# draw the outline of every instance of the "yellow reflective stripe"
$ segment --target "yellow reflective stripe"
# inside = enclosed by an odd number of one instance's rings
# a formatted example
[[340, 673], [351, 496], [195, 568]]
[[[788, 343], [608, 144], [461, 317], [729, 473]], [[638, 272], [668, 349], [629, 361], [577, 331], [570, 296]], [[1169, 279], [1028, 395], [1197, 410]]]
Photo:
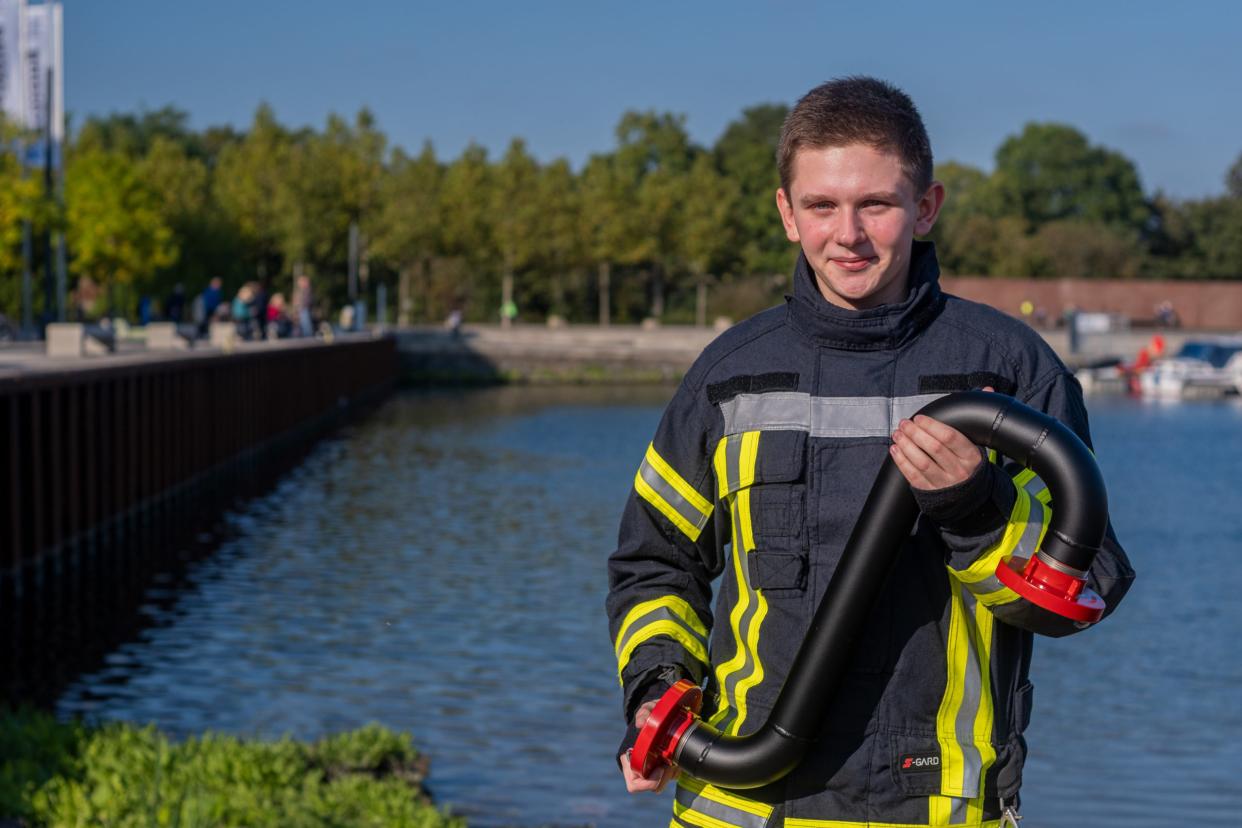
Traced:
[[967, 821], [982, 818], [982, 800], [987, 772], [996, 761], [996, 753], [992, 743], [994, 716], [990, 667], [993, 633], [994, 617], [982, 601], [978, 601], [974, 609], [974, 619], [975, 649], [978, 655], [980, 696], [973, 729], [974, 744], [980, 755], [980, 769], [978, 779], [978, 794], [967, 806]]
[[745, 551], [749, 553], [755, 549], [755, 542], [750, 510], [750, 492], [749, 487], [753, 485], [755, 476], [759, 438], [759, 432], [748, 432], [742, 436], [739, 477], [739, 489], [736, 494], [738, 499], [742, 541]]
[[624, 648], [618, 655], [618, 675], [623, 672], [635, 648], [654, 637], [661, 635], [667, 636], [677, 641], [692, 656], [704, 664], [709, 663], [708, 653], [700, 640], [688, 634], [683, 627], [670, 620], [660, 620], [644, 626], [626, 643]]
[[758, 656], [759, 638], [761, 626], [766, 617], [768, 605], [762, 591], [756, 588], [757, 609], [751, 622], [747, 642], [749, 656], [753, 663], [752, 673], [738, 683], [736, 689], [736, 704], [737, 716], [730, 729], [731, 735], [737, 735], [748, 714], [747, 698], [750, 690], [761, 683], [765, 676], [763, 665]]
[[705, 517], [711, 513], [713, 507], [711, 503], [701, 495], [664, 460], [654, 448], [654, 444], [649, 444], [645, 459], [660, 475], [673, 488], [694, 508]]
[[[686, 601], [678, 596], [662, 596], [636, 605], [626, 614], [614, 645], [617, 654], [619, 679], [635, 648], [656, 636], [665, 635], [675, 640], [692, 656], [704, 664], [710, 664], [706, 643], [708, 634], [706, 627]], [[632, 630], [638, 622], [653, 615], [654, 619]]]
[[[732, 708], [731, 701], [725, 693], [726, 681], [745, 664], [746, 658], [741, 622], [749, 607], [750, 591], [747, 587], [747, 574], [740, 543], [734, 542], [732, 552], [734, 574], [738, 587], [738, 599], [730, 613], [730, 624], [735, 644], [735, 652], [732, 658], [717, 666], [716, 675], [717, 685], [721, 693], [720, 700], [720, 707], [712, 721], [717, 722]], [[734, 537], [738, 538], [737, 519], [737, 510], [735, 506], [731, 511], [734, 525]]]
[[1018, 551], [1024, 538], [1032, 531], [1032, 496], [1042, 507], [1034, 507], [1040, 522], [1034, 549], [1041, 543], [1051, 518], [1051, 509], [1047, 507], [1051, 500], [1050, 492], [1032, 469], [1024, 469], [1012, 479], [1016, 490], [1015, 503], [1003, 536], [997, 543], [986, 550], [965, 570], [949, 569], [957, 579], [971, 589], [979, 601], [990, 607], [1017, 601], [1019, 596], [996, 579], [995, 572], [999, 565]]
[[951, 569], [952, 574], [961, 582], [968, 585], [978, 583], [994, 575], [997, 567], [1003, 559], [1009, 557], [1017, 547], [1025, 530], [1030, 511], [1029, 497], [1023, 488], [1017, 487], [1015, 504], [1003, 535], [997, 543], [986, 550], [967, 569], [961, 570]]
[[981, 601], [953, 583], [950, 598], [950, 619], [946, 647], [946, 688], [936, 720], [937, 739], [941, 749], [941, 797], [929, 798], [931, 825], [961, 824], [974, 811], [976, 818], [982, 818], [981, 801], [985, 778], [996, 757], [992, 742], [994, 712], [991, 688], [990, 664], [994, 618]]
[[718, 442], [714, 453], [713, 462], [718, 491], [718, 499], [724, 500], [728, 494], [727, 447], [730, 439], [726, 436]]
[[955, 800], [951, 797], [938, 795], [933, 795], [928, 798], [928, 826], [948, 826], [951, 822]]
[[736, 825], [710, 816], [674, 801], [673, 808], [675, 818], [688, 824], [702, 828], [739, 828]]
[[643, 479], [641, 467], [635, 476], [634, 485], [636, 492], [668, 519], [692, 541], [696, 541], [701, 533], [701, 527], [691, 522]]
[[[897, 823], [866, 821], [825, 820], [786, 817], [784, 821], [784, 828], [927, 828], [927, 824], [921, 823]], [[968, 823], [972, 828], [976, 825], [980, 828], [999, 828], [1001, 823], [999, 819], [978, 823]]]
[[[751, 431], [742, 435], [742, 451], [740, 463], [739, 482], [739, 487], [747, 487], [754, 484], [757, 466], [758, 445], [761, 431]], [[749, 548], [753, 548], [753, 542]]]
[[678, 786], [692, 792], [696, 795], [735, 809], [767, 819], [772, 813], [773, 807], [764, 803], [742, 797], [689, 776], [681, 776], [678, 781]]
[[708, 636], [706, 625], [699, 619], [698, 615], [685, 599], [675, 595], [666, 595], [637, 604], [627, 613], [618, 633], [615, 647], [625, 640], [629, 627], [638, 619], [655, 609], [664, 608], [684, 621], [688, 627], [703, 636]]
[[[729, 505], [733, 527], [732, 559], [739, 599], [729, 615], [736, 651], [731, 659], [717, 667], [716, 679], [720, 694], [719, 708], [709, 721], [720, 725], [733, 710], [733, 719], [721, 725], [724, 732], [736, 735], [747, 715], [746, 699], [749, 691], [764, 679], [764, 670], [757, 657], [760, 629], [768, 611], [768, 605], [762, 593], [750, 585], [747, 556], [756, 549], [750, 503], [750, 487], [754, 483], [758, 459], [760, 432], [753, 431], [724, 438], [718, 443], [714, 459], [717, 477], [726, 501]], [[730, 468], [730, 455], [735, 458], [735, 468]]]
[[937, 739], [941, 749], [941, 792], [951, 792], [960, 790], [965, 761], [961, 747], [957, 741], [956, 721], [964, 692], [964, 677], [968, 655], [963, 616], [964, 609], [960, 591], [956, 584], [951, 584], [950, 597], [950, 621], [946, 644], [946, 688], [937, 716], [936, 725]]

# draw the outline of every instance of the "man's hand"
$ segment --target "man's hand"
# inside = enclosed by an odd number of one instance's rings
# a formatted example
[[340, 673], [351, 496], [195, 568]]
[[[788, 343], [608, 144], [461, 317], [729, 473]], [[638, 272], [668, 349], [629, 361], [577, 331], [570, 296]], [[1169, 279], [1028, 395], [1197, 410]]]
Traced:
[[[675, 765], [663, 765], [654, 770], [652, 776], [644, 778], [636, 773], [631, 767], [628, 752], [621, 760], [620, 764], [628, 792], [633, 793], [648, 791], [661, 792], [669, 782], [677, 777], [679, 770]], [[657, 701], [652, 701], [644, 704], [636, 711], [634, 721], [635, 727], [641, 730], [655, 706]]]
[[892, 437], [894, 443], [889, 450], [899, 470], [913, 487], [926, 491], [944, 489], [961, 483], [968, 479], [983, 460], [980, 449], [959, 431], [932, 418], [917, 414], [912, 420], [902, 420]]

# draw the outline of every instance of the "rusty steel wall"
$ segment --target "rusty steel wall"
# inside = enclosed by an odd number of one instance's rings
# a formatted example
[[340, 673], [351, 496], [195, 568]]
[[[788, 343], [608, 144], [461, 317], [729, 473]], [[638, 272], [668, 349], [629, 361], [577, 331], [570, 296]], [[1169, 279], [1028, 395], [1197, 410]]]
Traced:
[[103, 366], [14, 377], [0, 383], [0, 579], [14, 577], [103, 526], [158, 504], [195, 480], [245, 459], [276, 439], [314, 426], [353, 401], [391, 391], [397, 376], [396, 342], [389, 338], [278, 349], [259, 349], [208, 358], [170, 359], [112, 367]]

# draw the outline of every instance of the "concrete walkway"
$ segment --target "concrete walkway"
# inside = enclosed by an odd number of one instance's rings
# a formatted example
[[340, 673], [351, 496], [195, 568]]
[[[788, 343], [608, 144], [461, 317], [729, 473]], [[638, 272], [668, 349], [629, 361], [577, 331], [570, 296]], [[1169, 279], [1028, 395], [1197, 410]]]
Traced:
[[[719, 333], [710, 329], [687, 326], [664, 326], [649, 329], [636, 326], [610, 326], [576, 325], [554, 328], [523, 324], [506, 329], [496, 325], [467, 325], [456, 339], [441, 327], [408, 327], [395, 331], [406, 371], [428, 380], [448, 378], [462, 373], [482, 379], [491, 371], [492, 378], [551, 379], [672, 379], [681, 375]], [[1048, 330], [1039, 332], [1071, 368], [1115, 356], [1129, 362], [1157, 331], [1143, 330], [1081, 337], [1079, 353], [1070, 353], [1065, 330]], [[1174, 352], [1193, 331], [1159, 331], [1165, 341], [1166, 352]], [[581, 376], [584, 370], [593, 376]]]

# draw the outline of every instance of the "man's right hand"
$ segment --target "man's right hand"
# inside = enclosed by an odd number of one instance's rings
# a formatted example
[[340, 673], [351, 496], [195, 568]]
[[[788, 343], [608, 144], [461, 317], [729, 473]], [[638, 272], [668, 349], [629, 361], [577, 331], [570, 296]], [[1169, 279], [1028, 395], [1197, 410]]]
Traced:
[[[629, 751], [621, 758], [620, 765], [628, 792], [635, 793], [648, 791], [661, 792], [669, 782], [677, 777], [679, 770], [675, 765], [669, 764], [662, 765], [653, 770], [649, 777], [642, 777], [632, 769], [629, 759]], [[646, 703], [639, 707], [635, 714], [634, 721], [635, 727], [640, 730], [645, 724], [656, 704], [656, 700]]]

